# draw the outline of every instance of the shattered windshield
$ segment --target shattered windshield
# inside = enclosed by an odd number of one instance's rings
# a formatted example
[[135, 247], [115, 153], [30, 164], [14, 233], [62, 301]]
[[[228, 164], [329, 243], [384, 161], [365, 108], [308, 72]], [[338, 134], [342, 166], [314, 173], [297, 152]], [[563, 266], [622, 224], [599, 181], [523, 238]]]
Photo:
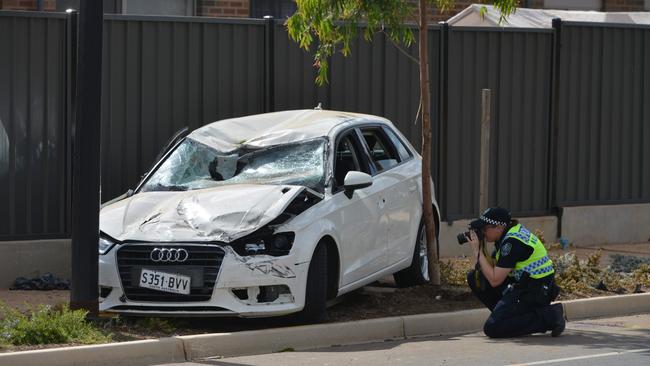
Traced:
[[228, 153], [224, 153], [190, 138], [186, 138], [167, 158], [144, 184], [141, 190], [145, 192], [150, 191], [183, 191], [237, 184], [303, 185], [322, 193], [325, 179], [325, 152], [326, 140], [322, 138], [312, 140], [257, 149], [244, 148]]

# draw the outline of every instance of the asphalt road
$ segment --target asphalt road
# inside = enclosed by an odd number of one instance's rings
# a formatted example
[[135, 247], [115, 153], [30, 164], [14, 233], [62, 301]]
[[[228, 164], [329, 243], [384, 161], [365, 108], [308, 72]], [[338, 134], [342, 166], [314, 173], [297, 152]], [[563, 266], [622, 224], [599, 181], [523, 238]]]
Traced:
[[490, 340], [481, 333], [463, 335], [412, 339], [404, 341], [390, 341], [362, 345], [333, 347], [308, 351], [288, 352], [251, 356], [228, 358], [214, 358], [191, 363], [169, 364], [165, 366], [194, 366], [205, 365], [236, 366], [253, 365], [276, 366], [329, 365], [340, 366], [363, 365], [377, 366], [390, 365], [478, 365], [482, 366], [499, 365], [569, 365], [573, 366], [622, 365], [628, 366], [641, 365], [650, 365], [650, 315], [635, 316], [570, 322], [561, 338], [553, 338], [548, 335], [537, 335], [507, 340]]

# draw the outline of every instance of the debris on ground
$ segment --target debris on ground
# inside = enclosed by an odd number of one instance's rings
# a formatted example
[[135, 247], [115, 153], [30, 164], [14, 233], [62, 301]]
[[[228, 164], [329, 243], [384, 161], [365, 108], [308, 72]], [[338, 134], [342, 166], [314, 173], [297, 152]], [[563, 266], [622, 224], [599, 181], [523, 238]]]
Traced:
[[14, 282], [14, 286], [9, 289], [12, 290], [66, 290], [70, 289], [70, 281], [57, 277], [51, 273], [47, 272], [43, 276], [29, 279], [24, 277], [18, 277]]
[[616, 272], [632, 272], [639, 268], [642, 264], [650, 265], [650, 258], [638, 257], [629, 255], [613, 254], [611, 256], [612, 260], [611, 269]]

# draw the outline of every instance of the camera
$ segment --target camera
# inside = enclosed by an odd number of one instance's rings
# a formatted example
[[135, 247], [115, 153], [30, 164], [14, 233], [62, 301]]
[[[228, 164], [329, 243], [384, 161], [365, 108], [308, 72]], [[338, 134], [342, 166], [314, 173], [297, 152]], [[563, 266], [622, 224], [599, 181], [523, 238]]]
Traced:
[[478, 238], [479, 241], [483, 240], [483, 232], [484, 231], [479, 228], [475, 228], [470, 226], [468, 231], [457, 234], [457, 238], [459, 245], [462, 245], [470, 241], [470, 232], [474, 232]]

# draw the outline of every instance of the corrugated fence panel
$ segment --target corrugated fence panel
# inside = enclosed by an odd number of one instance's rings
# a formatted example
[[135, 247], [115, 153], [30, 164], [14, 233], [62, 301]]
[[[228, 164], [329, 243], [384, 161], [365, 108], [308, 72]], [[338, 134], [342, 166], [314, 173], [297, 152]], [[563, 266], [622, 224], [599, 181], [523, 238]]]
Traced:
[[135, 186], [141, 174], [145, 173], [162, 147], [174, 133], [187, 125], [191, 130], [216, 120], [263, 112], [264, 98], [264, 22], [259, 20], [217, 20], [202, 18], [173, 18], [121, 16], [106, 16], [104, 32], [103, 91], [102, 100], [102, 200], [106, 201]]
[[274, 29], [274, 86], [273, 90], [274, 104], [274, 111], [315, 108], [320, 103], [326, 108], [330, 108], [330, 83], [320, 87], [315, 84], [317, 72], [314, 66], [313, 53], [304, 51], [289, 37], [283, 22], [276, 22]]
[[478, 212], [481, 102], [481, 92], [483, 88], [491, 89], [491, 136], [489, 204], [507, 207], [517, 216], [542, 214], [548, 212], [549, 208], [546, 200], [548, 187], [549, 92], [550, 84], [552, 35], [551, 31], [525, 30], [509, 31], [479, 28], [451, 28], [449, 34], [449, 84], [447, 142], [447, 166], [446, 181], [447, 217], [452, 220], [476, 216]]
[[65, 14], [22, 13], [0, 12], [0, 114], [0, 203], [0, 238], [5, 240], [50, 237], [65, 237], [68, 233], [69, 198], [66, 193], [69, 182], [67, 131], [65, 111], [66, 20]]
[[559, 206], [617, 203], [650, 202], [650, 106], [650, 28], [628, 26], [624, 28], [610, 25], [596, 26], [592, 24], [563, 23], [561, 33], [560, 84], [558, 114], [558, 153], [557, 202]]
[[[415, 122], [418, 111], [420, 94], [419, 73], [419, 65], [413, 60], [405, 56], [402, 51], [406, 51], [412, 57], [418, 60], [418, 47], [416, 43], [407, 49], [399, 49], [389, 41], [385, 39], [383, 57], [385, 64], [383, 75], [384, 102], [380, 115], [384, 116], [393, 122], [418, 150], [421, 150], [422, 134], [422, 126], [420, 121]], [[428, 46], [429, 56], [429, 73], [431, 100], [430, 105], [431, 112], [432, 144], [432, 174], [435, 175], [438, 152], [437, 146], [438, 136], [438, 98], [440, 43], [440, 30], [437, 26], [429, 30], [428, 38], [429, 42]], [[417, 40], [419, 32], [414, 32]], [[441, 192], [436, 192], [439, 196]]]

